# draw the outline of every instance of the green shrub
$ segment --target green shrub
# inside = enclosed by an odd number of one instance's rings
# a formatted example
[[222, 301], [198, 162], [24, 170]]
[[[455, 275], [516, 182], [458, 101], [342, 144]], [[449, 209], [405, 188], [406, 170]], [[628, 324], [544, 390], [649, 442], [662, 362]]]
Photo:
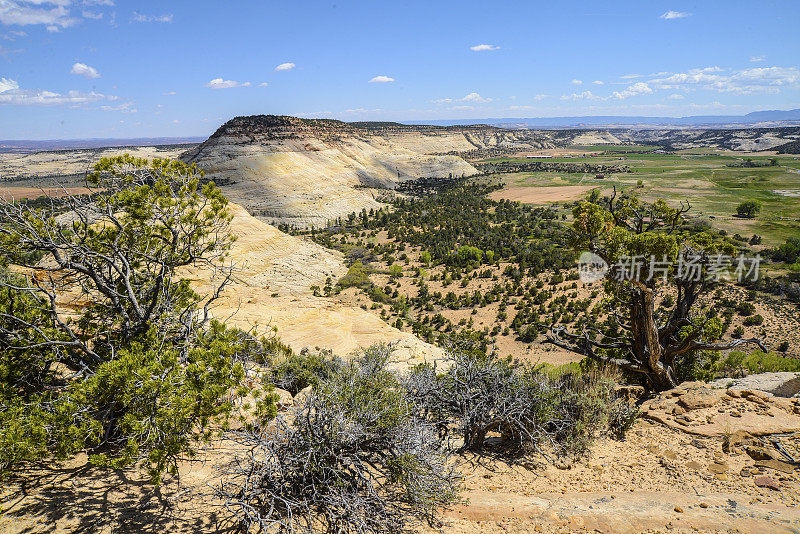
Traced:
[[271, 381], [275, 386], [288, 391], [294, 395], [309, 386], [317, 386], [321, 380], [328, 380], [342, 365], [342, 360], [334, 356], [330, 350], [300, 352], [300, 354], [292, 353], [285, 357], [280, 361], [276, 361], [268, 373]]
[[764, 320], [760, 314], [756, 314], [745, 318], [743, 321], [743, 326], [750, 326], [761, 325]]
[[741, 351], [731, 351], [725, 358], [720, 360], [717, 364], [718, 373], [724, 376], [731, 376], [735, 374], [749, 374], [769, 372], [795, 372], [800, 371], [800, 359], [788, 357], [780, 356], [774, 353], [765, 353], [761, 351], [755, 351], [750, 353], [746, 353]]
[[351, 287], [366, 288], [372, 284], [369, 277], [373, 270], [366, 266], [359, 261], [355, 261], [348, 269], [348, 272], [341, 278], [339, 280], [336, 285], [343, 289]]

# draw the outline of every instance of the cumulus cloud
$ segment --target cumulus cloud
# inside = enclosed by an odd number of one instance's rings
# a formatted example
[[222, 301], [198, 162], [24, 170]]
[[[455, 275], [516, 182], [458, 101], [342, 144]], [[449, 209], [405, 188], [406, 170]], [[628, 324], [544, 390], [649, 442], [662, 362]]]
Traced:
[[296, 67], [295, 63], [291, 62], [288, 62], [280, 64], [274, 68], [275, 71], [287, 71], [292, 69]]
[[500, 47], [498, 46], [487, 44], [481, 44], [470, 47], [470, 50], [478, 52], [483, 51], [492, 51], [500, 49]]
[[83, 0], [83, 5], [90, 6], [114, 6], [115, 4], [114, 0]]
[[134, 106], [133, 102], [127, 102], [114, 106], [104, 105], [99, 107], [101, 110], [106, 111], [126, 113], [137, 113], [138, 111]]
[[172, 96], [176, 94], [176, 92], [174, 91], [166, 91], [168, 92], [163, 92], [162, 95], [167, 96]]
[[95, 79], [100, 77], [99, 72], [94, 68], [83, 63], [77, 62], [72, 65], [70, 72], [71, 74], [78, 75], [82, 76], [88, 79]]
[[596, 80], [592, 82], [592, 84], [599, 85], [604, 85], [604, 82], [600, 80]]
[[394, 78], [384, 75], [374, 76], [368, 83], [388, 83], [393, 82], [396, 80]]
[[147, 23], [151, 22], [160, 23], [173, 23], [173, 14], [152, 15], [148, 15], [144, 14], [134, 11], [131, 20], [132, 22], [141, 23]]
[[660, 16], [661, 19], [670, 20], [675, 19], [690, 17], [692, 13], [669, 10]]
[[86, 10], [84, 10], [81, 15], [85, 18], [94, 20], [98, 20], [103, 18], [103, 13], [99, 12], [94, 12]]
[[750, 58], [750, 62], [761, 62], [765, 61], [766, 57], [765, 55], [760, 55], [756, 56], [751, 56]]
[[66, 28], [77, 23], [78, 19], [71, 17], [68, 8], [72, 0], [1, 0], [0, 5], [0, 23], [7, 25], [42, 25], [55, 28]]
[[582, 80], [576, 79], [572, 79], [570, 83], [576, 85], [581, 85], [583, 83]]
[[563, 95], [559, 98], [562, 100], [602, 100], [602, 97], [595, 95], [589, 91], [585, 91], [581, 93], [573, 93], [569, 95]]
[[493, 100], [493, 98], [483, 97], [479, 94], [475, 92], [472, 92], [461, 98], [444, 98], [435, 100], [432, 102], [439, 104], [462, 102], [483, 103], [487, 103]]
[[475, 92], [472, 92], [467, 95], [460, 100], [462, 101], [467, 102], [471, 102], [484, 103], [489, 102], [493, 99], [489, 98], [485, 98]]
[[674, 100], [682, 100], [686, 97], [684, 95], [680, 94], [672, 94], [668, 96], [669, 99]]
[[230, 80], [224, 80], [221, 78], [216, 78], [205, 84], [206, 87], [213, 89], [223, 89], [241, 87], [247, 87], [252, 84], [249, 82], [241, 82]]
[[4, 78], [0, 78], [0, 94], [9, 91], [13, 91], [19, 89], [19, 85], [15, 80]]
[[86, 93], [74, 90], [63, 93], [44, 90], [23, 90], [15, 80], [0, 77], [0, 105], [34, 106], [63, 105], [74, 107], [101, 101], [116, 101], [118, 97], [94, 92]]
[[680, 73], [673, 73], [666, 76], [650, 80], [648, 84], [657, 89], [673, 90], [677, 89], [687, 91], [697, 89], [703, 89], [717, 92], [743, 94], [761, 93], [776, 94], [783, 88], [800, 89], [800, 67], [758, 67], [735, 71], [731, 71], [715, 67], [699, 68]]
[[263, 82], [258, 84], [259, 87], [265, 87], [269, 86], [269, 83], [265, 82]]
[[642, 82], [638, 82], [621, 91], [616, 91], [612, 93], [612, 97], [621, 100], [630, 97], [645, 94], [650, 94], [654, 92], [646, 83]]

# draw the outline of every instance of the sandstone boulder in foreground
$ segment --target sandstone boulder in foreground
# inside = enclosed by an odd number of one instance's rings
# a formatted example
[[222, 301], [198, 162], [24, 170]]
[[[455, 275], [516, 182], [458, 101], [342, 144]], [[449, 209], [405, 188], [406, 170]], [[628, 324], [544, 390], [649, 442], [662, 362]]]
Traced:
[[693, 434], [710, 437], [719, 437], [739, 432], [757, 436], [796, 432], [800, 431], [800, 398], [787, 398], [779, 397], [767, 392], [751, 389], [721, 389], [702, 382], [687, 382], [673, 389], [663, 392], [657, 397], [644, 403], [641, 408], [643, 417], [660, 422], [672, 428]]

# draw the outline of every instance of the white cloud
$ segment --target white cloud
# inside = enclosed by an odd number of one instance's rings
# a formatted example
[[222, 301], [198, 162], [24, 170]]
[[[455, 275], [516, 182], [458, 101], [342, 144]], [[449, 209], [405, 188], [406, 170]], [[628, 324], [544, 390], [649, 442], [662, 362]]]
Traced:
[[57, 33], [61, 31], [61, 30], [58, 26], [52, 25], [46, 27], [46, 31], [50, 33]]
[[99, 12], [100, 13], [91, 12], [93, 11], [84, 10], [81, 15], [85, 18], [89, 19], [98, 20], [103, 18], [103, 13]]
[[71, 67], [70, 73], [75, 75], [79, 75], [84, 77], [88, 79], [93, 79], [100, 78], [99, 72], [94, 68], [83, 63], [77, 62]]
[[206, 87], [213, 89], [223, 89], [239, 87], [247, 87], [252, 84], [249, 82], [239, 82], [231, 80], [224, 80], [221, 78], [216, 78], [205, 84]]
[[114, 0], [83, 0], [83, 5], [90, 6], [114, 6], [115, 4]]
[[576, 85], [581, 85], [583, 83], [582, 80], [576, 79], [572, 79], [570, 83]]
[[176, 94], [176, 92], [174, 91], [169, 91], [161, 93], [163, 94], [161, 95], [165, 96], [172, 96]]
[[750, 58], [750, 62], [760, 62], [765, 61], [766, 57], [765, 55], [760, 55], [756, 56], [751, 56]]
[[653, 88], [671, 90], [679, 89], [686, 91], [697, 89], [703, 89], [717, 92], [743, 94], [761, 93], [774, 94], [780, 93], [782, 88], [800, 89], [800, 67], [759, 67], [735, 71], [727, 71], [716, 66], [689, 70], [682, 73], [674, 73], [662, 78], [655, 78], [648, 82]]
[[442, 104], [460, 102], [487, 103], [493, 100], [492, 98], [484, 97], [475, 92], [472, 92], [461, 98], [456, 99], [452, 98], [445, 98], [434, 100], [433, 103]]
[[263, 82], [258, 84], [259, 87], [265, 87], [269, 86], [269, 83], [265, 82]]
[[492, 51], [500, 49], [500, 47], [498, 46], [487, 44], [479, 44], [481, 45], [477, 45], [470, 47], [470, 50], [479, 52], [482, 51]]
[[718, 101], [716, 101], [706, 104], [701, 104], [691, 103], [688, 105], [690, 108], [701, 109], [719, 109], [729, 107], [725, 105]]
[[0, 93], [4, 93], [4, 92], [17, 90], [19, 87], [18, 83], [14, 80], [5, 78], [0, 78]]
[[668, 96], [669, 99], [674, 100], [682, 100], [686, 97], [684, 95], [680, 94], [672, 94]]
[[592, 82], [592, 84], [599, 85], [604, 85], [604, 82], [600, 80], [596, 80]]
[[77, 91], [69, 91], [65, 94], [43, 90], [29, 90], [21, 89], [15, 80], [0, 77], [0, 105], [34, 106], [39, 105], [64, 105], [72, 107], [76, 107], [101, 101], [116, 101], [118, 97], [94, 92], [84, 93]]
[[574, 93], [570, 95], [563, 95], [559, 98], [562, 100], [602, 100], [602, 97], [592, 94], [591, 91], [585, 91], [581, 93]]
[[0, 0], [0, 23], [7, 25], [44, 25], [50, 28], [65, 28], [76, 24], [79, 20], [70, 16], [68, 7], [72, 0]]
[[616, 91], [612, 93], [612, 97], [621, 100], [626, 98], [643, 94], [650, 94], [654, 91], [646, 83], [642, 82], [638, 82], [619, 92]]
[[643, 77], [643, 75], [634, 73], [635, 74], [629, 74], [621, 76], [619, 77], [622, 79], [632, 79], [639, 78]]
[[368, 83], [388, 83], [393, 82], [396, 80], [395, 79], [388, 76], [382, 75], [381, 75], [373, 77]]
[[692, 13], [669, 10], [660, 16], [661, 19], [670, 20], [675, 19], [690, 17]]
[[472, 92], [467, 95], [461, 99], [461, 101], [468, 102], [484, 103], [489, 102], [493, 99], [481, 97], [477, 92]]
[[123, 103], [116, 106], [112, 106], [106, 105], [100, 106], [100, 109], [104, 111], [114, 111], [124, 113], [137, 113], [138, 111], [134, 106], [133, 102], [126, 102], [128, 103]]
[[173, 14], [153, 15], [147, 15], [134, 11], [131, 20], [132, 22], [143, 23], [155, 22], [158, 23], [173, 23]]
[[16, 30], [11, 30], [5, 34], [0, 37], [5, 40], [12, 41], [16, 40], [18, 38], [27, 36], [27, 32]]
[[274, 71], [287, 71], [292, 69], [296, 67], [295, 63], [291, 62], [287, 62], [279, 65], [275, 67]]
[[552, 95], [544, 94], [538, 94], [533, 96], [533, 100], [538, 101], [540, 101], [546, 98], [548, 98]]

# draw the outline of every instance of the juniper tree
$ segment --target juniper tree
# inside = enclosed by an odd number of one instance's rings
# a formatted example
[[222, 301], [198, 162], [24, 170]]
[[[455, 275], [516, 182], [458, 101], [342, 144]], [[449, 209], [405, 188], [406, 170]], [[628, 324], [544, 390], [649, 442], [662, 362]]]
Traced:
[[[86, 179], [90, 194], [69, 194], [39, 207], [0, 198], [0, 474], [17, 463], [87, 449], [98, 462], [120, 465], [147, 458], [155, 479], [181, 456], [191, 452], [191, 440], [203, 437], [211, 421], [231, 411], [226, 395], [241, 382], [244, 372], [241, 362], [265, 346], [259, 341], [215, 322], [209, 330], [209, 307], [230, 279], [231, 269], [223, 264], [231, 239], [227, 230], [231, 218], [225, 198], [213, 183], [202, 184], [199, 171], [178, 161], [137, 159], [128, 155], [100, 159]], [[193, 291], [179, 269], [203, 266], [216, 288], [204, 299]]]
[[[684, 220], [691, 207], [688, 203], [672, 209], [662, 199], [650, 204], [633, 197], [617, 197], [616, 192], [601, 205], [584, 201], [574, 208], [571, 244], [576, 250], [593, 252], [611, 267], [606, 274], [604, 287], [607, 295], [608, 320], [602, 328], [587, 321], [579, 331], [568, 331], [565, 326], [552, 327], [548, 333], [548, 342], [598, 361], [611, 364], [645, 377], [652, 387], [661, 390], [674, 387], [679, 380], [681, 365], [686, 365], [698, 351], [722, 351], [750, 343], [763, 347], [757, 338], [720, 341], [722, 331], [720, 319], [702, 308], [699, 298], [718, 285], [717, 275], [734, 253], [732, 245], [722, 242], [707, 231], [693, 232], [684, 227]], [[672, 292], [675, 296], [675, 305], [668, 309], [657, 307], [657, 295]], [[634, 260], [644, 262], [637, 269]]]

